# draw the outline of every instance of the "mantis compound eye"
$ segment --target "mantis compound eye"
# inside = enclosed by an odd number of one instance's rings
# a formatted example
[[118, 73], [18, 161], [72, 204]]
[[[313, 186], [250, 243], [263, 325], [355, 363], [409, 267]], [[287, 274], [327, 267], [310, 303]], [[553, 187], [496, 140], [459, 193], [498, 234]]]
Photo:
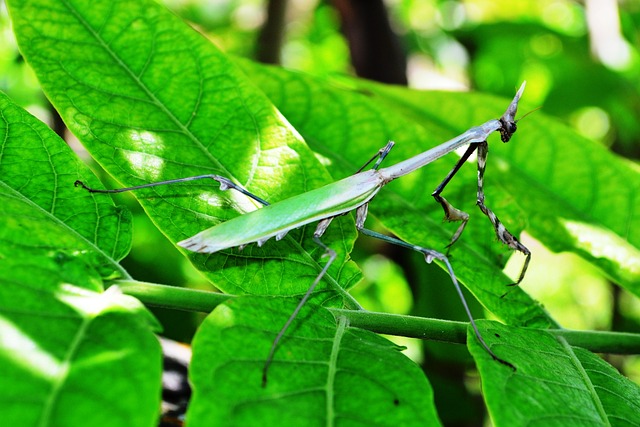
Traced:
[[509, 141], [512, 135], [516, 132], [517, 128], [517, 126], [515, 122], [509, 122], [502, 120], [501, 121], [502, 126], [500, 129], [501, 140], [505, 143]]

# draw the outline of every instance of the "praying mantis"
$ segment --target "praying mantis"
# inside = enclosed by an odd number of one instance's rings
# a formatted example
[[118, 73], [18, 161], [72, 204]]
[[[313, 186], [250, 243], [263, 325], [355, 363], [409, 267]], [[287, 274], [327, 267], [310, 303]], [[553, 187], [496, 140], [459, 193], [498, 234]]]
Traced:
[[[521, 252], [526, 258], [515, 286], [524, 278], [532, 253], [512, 235], [489, 208], [485, 204], [484, 187], [484, 175], [488, 150], [487, 137], [498, 130], [503, 142], [508, 142], [517, 129], [515, 117], [519, 101], [527, 83], [523, 82], [504, 114], [498, 119], [490, 120], [479, 126], [471, 128], [455, 138], [408, 159], [384, 168], [379, 167], [394, 145], [391, 140], [382, 148], [355, 174], [327, 185], [272, 204], [262, 199], [225, 177], [217, 175], [202, 175], [157, 182], [130, 187], [106, 190], [90, 188], [80, 181], [74, 183], [93, 193], [116, 193], [169, 184], [204, 179], [212, 179], [219, 182], [221, 191], [233, 189], [255, 200], [264, 207], [213, 226], [177, 244], [182, 247], [193, 252], [212, 253], [231, 248], [243, 248], [251, 242], [261, 246], [269, 239], [281, 240], [288, 232], [313, 222], [318, 222], [313, 237], [314, 242], [324, 250], [328, 260], [273, 341], [263, 368], [262, 385], [266, 385], [268, 371], [274, 357], [278, 344], [337, 256], [336, 252], [327, 246], [321, 239], [333, 219], [355, 210], [357, 230], [363, 234], [422, 253], [427, 263], [438, 260], [444, 264], [462, 303], [478, 341], [493, 359], [516, 370], [513, 365], [497, 356], [484, 341], [467, 304], [453, 269], [446, 255], [438, 251], [417, 246], [399, 239], [370, 230], [364, 227], [370, 201], [388, 183], [421, 168], [459, 148], [468, 145], [467, 149], [453, 168], [431, 195], [443, 207], [446, 221], [460, 221], [460, 225], [453, 235], [448, 246], [453, 245], [461, 235], [469, 219], [469, 215], [451, 205], [441, 194], [445, 187], [474, 151], [478, 151], [477, 205], [492, 223], [498, 239], [512, 249]], [[363, 170], [374, 161], [374, 166], [368, 170]]]

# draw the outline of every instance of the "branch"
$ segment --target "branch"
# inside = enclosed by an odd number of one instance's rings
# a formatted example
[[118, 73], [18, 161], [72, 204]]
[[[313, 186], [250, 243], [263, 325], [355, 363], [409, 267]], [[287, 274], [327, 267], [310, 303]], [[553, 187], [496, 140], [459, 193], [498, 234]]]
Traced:
[[[377, 333], [462, 344], [466, 343], [468, 322], [463, 322], [366, 311], [328, 308], [336, 316], [342, 316], [348, 319], [350, 326], [361, 328]], [[112, 286], [117, 286], [125, 294], [135, 297], [146, 305], [188, 311], [210, 312], [218, 305], [237, 296], [212, 292], [127, 280], [112, 281]], [[597, 353], [628, 354], [640, 354], [640, 334], [599, 331], [582, 331], [563, 329], [546, 329], [545, 331], [557, 337], [564, 337], [569, 344], [581, 347]]]

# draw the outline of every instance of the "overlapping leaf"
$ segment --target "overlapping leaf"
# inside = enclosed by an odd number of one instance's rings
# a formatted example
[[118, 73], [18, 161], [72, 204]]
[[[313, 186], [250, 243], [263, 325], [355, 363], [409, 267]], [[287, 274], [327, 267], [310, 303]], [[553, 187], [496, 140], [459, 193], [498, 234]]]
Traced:
[[123, 425], [148, 426], [158, 418], [160, 374], [160, 349], [152, 330], [159, 327], [147, 310], [135, 299], [119, 294], [116, 287], [103, 293], [103, 279], [128, 277], [113, 257], [122, 257], [128, 249], [131, 235], [128, 214], [110, 203], [73, 188], [73, 181], [80, 178], [88, 182], [98, 182], [88, 169], [50, 129], [1, 95], [0, 102], [2, 141], [0, 167], [0, 360], [4, 370], [0, 378], [0, 403], [3, 408], [3, 422], [12, 425], [84, 426], [88, 425], [117, 426]]
[[485, 398], [495, 426], [567, 425], [578, 426], [608, 425], [617, 426], [638, 425], [638, 414], [640, 410], [640, 387], [621, 375], [610, 365], [589, 351], [568, 345], [562, 338], [558, 339], [546, 332], [513, 328], [491, 322], [481, 321], [480, 326], [488, 343], [495, 352], [517, 366], [517, 371], [513, 372], [493, 360], [475, 340], [473, 336], [469, 334], [470, 348], [482, 376]]
[[15, 249], [11, 257], [0, 263], [0, 359], [4, 372], [0, 379], [0, 403], [3, 408], [3, 421], [9, 425], [32, 426], [85, 426], [89, 425], [112, 426], [150, 426], [158, 416], [161, 364], [161, 355], [158, 342], [151, 330], [156, 324], [144, 307], [135, 299], [117, 293], [115, 287], [103, 293], [88, 288], [101, 286], [100, 278], [80, 260], [58, 254], [47, 256], [40, 251]]
[[0, 93], [0, 182], [0, 196], [3, 200], [0, 207], [5, 225], [0, 228], [0, 252], [8, 257], [15, 246], [74, 251], [92, 258], [91, 264], [100, 269], [105, 277], [126, 277], [126, 273], [115, 263], [125, 256], [131, 246], [131, 221], [128, 212], [114, 206], [111, 200], [81, 192], [72, 185], [79, 178], [91, 184], [97, 183], [95, 177], [60, 138], [44, 124], [11, 102], [4, 94]]
[[233, 299], [220, 306], [206, 319], [195, 339], [191, 374], [194, 390], [187, 421], [191, 426], [214, 426], [223, 424], [230, 426], [274, 425], [285, 426], [367, 425], [386, 426], [439, 425], [433, 402], [433, 393], [419, 367], [399, 352], [396, 346], [375, 334], [348, 326], [344, 319], [335, 319], [328, 311], [313, 304], [306, 305], [279, 346], [270, 369], [266, 388], [261, 387], [262, 368], [274, 337], [297, 303], [296, 299], [244, 297]]

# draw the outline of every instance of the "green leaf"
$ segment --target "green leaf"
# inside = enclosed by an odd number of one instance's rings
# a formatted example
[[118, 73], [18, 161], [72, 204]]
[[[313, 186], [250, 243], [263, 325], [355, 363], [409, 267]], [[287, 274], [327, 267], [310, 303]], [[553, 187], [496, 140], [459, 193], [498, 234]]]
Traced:
[[[159, 345], [151, 330], [158, 328], [157, 322], [138, 300], [120, 294], [115, 286], [103, 294], [103, 278], [127, 278], [128, 274], [117, 264], [117, 259], [125, 255], [130, 246], [131, 228], [128, 211], [114, 207], [109, 199], [100, 198], [73, 187], [73, 181], [80, 179], [91, 184], [99, 182], [86, 166], [79, 161], [66, 144], [45, 125], [11, 102], [4, 94], [0, 94], [0, 141], [0, 297], [0, 362], [4, 368], [0, 380], [0, 403], [3, 407], [3, 421], [11, 425], [86, 426], [153, 425], [158, 415], [161, 362]], [[89, 400], [85, 396], [101, 396]]]
[[265, 388], [261, 387], [262, 370], [273, 339], [297, 304], [297, 299], [242, 297], [228, 301], [217, 307], [205, 321], [195, 337], [191, 374], [194, 391], [186, 422], [192, 426], [237, 425], [241, 426], [260, 425], [298, 426], [329, 425], [369, 425], [384, 426], [439, 425], [433, 402], [432, 390], [419, 367], [399, 352], [399, 348], [388, 341], [370, 332], [348, 326], [344, 318], [335, 319], [328, 311], [313, 304], [306, 304], [276, 351]]
[[82, 192], [72, 185], [77, 178], [91, 184], [97, 183], [95, 176], [72, 152], [64, 142], [44, 124], [10, 101], [4, 94], [0, 93], [0, 212], [3, 222], [0, 232], [0, 254], [10, 257], [16, 247], [27, 247], [72, 252], [80, 256], [91, 259], [90, 264], [101, 269], [103, 277], [129, 277], [116, 262], [126, 255], [131, 245], [131, 220], [128, 211], [114, 206], [111, 200]]
[[[119, 181], [128, 186], [147, 182], [213, 173], [230, 178], [264, 199], [272, 202], [319, 186], [329, 179], [297, 133], [259, 90], [212, 44], [165, 9], [151, 0], [133, 1], [48, 0], [26, 1], [16, 0], [8, 3], [19, 45], [26, 59], [36, 72], [44, 90], [69, 127], [99, 163]], [[279, 243], [268, 242], [264, 248], [249, 247], [242, 252], [229, 250], [213, 256], [185, 252], [190, 260], [210, 278], [218, 288], [230, 293], [297, 294], [304, 292], [321, 267], [316, 260], [324, 252], [310, 240], [313, 227], [303, 234], [295, 233]], [[222, 193], [212, 181], [179, 186], [155, 188], [137, 192], [137, 197], [154, 222], [175, 243], [219, 222], [259, 207], [255, 201], [233, 192]], [[344, 265], [355, 234], [352, 218], [344, 217], [329, 232], [327, 237], [340, 256], [331, 272], [333, 288], [350, 287], [360, 278], [353, 264]]]
[[119, 293], [115, 287], [101, 294], [102, 282], [94, 270], [77, 257], [69, 257], [60, 253], [49, 254], [45, 249], [15, 248], [10, 257], [5, 257], [0, 264], [0, 359], [3, 373], [0, 377], [0, 404], [3, 408], [3, 422], [8, 425], [33, 426], [152, 426], [158, 419], [161, 361], [159, 343], [151, 331], [158, 324], [138, 300]]
[[563, 425], [582, 426], [605, 425], [636, 425], [640, 411], [640, 387], [621, 375], [611, 366], [589, 351], [571, 346], [561, 337], [557, 339], [552, 335], [544, 331], [514, 328], [487, 321], [479, 321], [479, 326], [489, 346], [499, 355], [518, 367], [516, 372], [494, 361], [479, 344], [470, 332], [468, 336], [470, 351], [475, 359], [482, 377], [485, 400], [495, 426]]

